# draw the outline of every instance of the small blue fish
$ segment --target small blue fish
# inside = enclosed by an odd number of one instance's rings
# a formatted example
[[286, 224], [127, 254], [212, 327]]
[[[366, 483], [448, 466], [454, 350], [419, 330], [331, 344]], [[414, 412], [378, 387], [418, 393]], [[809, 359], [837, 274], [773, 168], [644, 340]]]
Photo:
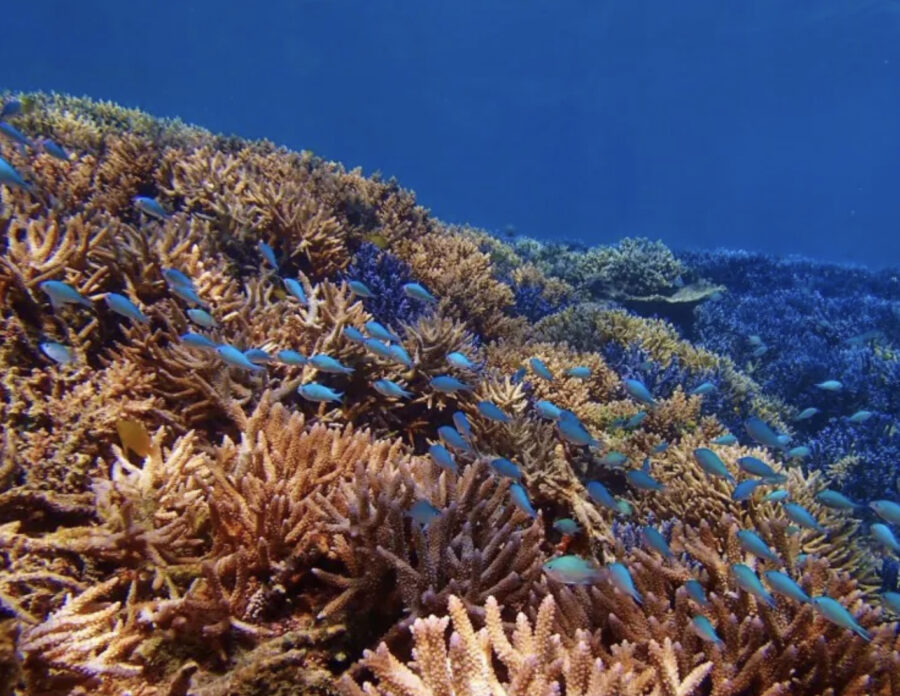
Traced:
[[12, 165], [0, 156], [0, 183], [13, 188], [18, 188], [30, 192], [34, 192], [34, 186], [26, 181], [12, 166]]
[[728, 470], [724, 463], [715, 452], [707, 448], [699, 448], [694, 450], [693, 454], [699, 466], [709, 475], [726, 479], [731, 483], [735, 483], [734, 477]]
[[876, 500], [869, 503], [870, 508], [874, 510], [881, 518], [891, 524], [900, 525], [900, 505], [890, 500]]
[[773, 591], [801, 603], [811, 603], [811, 599], [794, 580], [784, 573], [776, 570], [769, 570], [761, 573]]
[[555, 421], [560, 417], [562, 412], [561, 409], [551, 402], [545, 400], [541, 400], [534, 403], [535, 409], [540, 417], [549, 420]]
[[814, 517], [807, 509], [797, 503], [784, 502], [783, 507], [788, 518], [800, 527], [815, 531], [824, 535], [828, 533], [826, 529], [820, 525]]
[[210, 313], [203, 309], [193, 308], [195, 309], [188, 309], [186, 313], [191, 320], [196, 324], [204, 328], [211, 329], [219, 326]]
[[579, 379], [589, 379], [591, 375], [591, 371], [589, 367], [583, 366], [576, 366], [567, 369], [564, 373], [568, 376]]
[[48, 297], [54, 310], [61, 308], [64, 304], [79, 304], [90, 308], [92, 306], [91, 302], [71, 286], [61, 281], [49, 280], [40, 283], [38, 286]]
[[171, 292], [186, 302], [200, 305], [204, 304], [197, 294], [193, 287], [180, 284], [172, 284], [170, 287]]
[[695, 579], [685, 581], [684, 586], [690, 597], [702, 607], [706, 607], [709, 606], [709, 602], [706, 596], [705, 591], [701, 583]]
[[311, 382], [298, 387], [297, 392], [306, 400], [318, 402], [340, 402], [342, 398], [343, 394], [321, 384], [315, 382]]
[[349, 288], [354, 295], [364, 298], [372, 298], [375, 296], [371, 291], [363, 282], [356, 280], [350, 280], [348, 283]]
[[354, 368], [346, 366], [336, 359], [324, 354], [316, 354], [308, 359], [308, 364], [320, 371], [325, 373], [340, 374], [350, 374], [354, 372]]
[[471, 446], [455, 428], [448, 426], [440, 426], [437, 431], [439, 438], [449, 447], [454, 450], [466, 453], [470, 453], [472, 450]]
[[429, 454], [432, 461], [439, 467], [445, 469], [454, 473], [458, 473], [458, 467], [451, 453], [441, 444], [432, 444], [429, 448]]
[[631, 485], [640, 490], [653, 491], [662, 491], [666, 488], [663, 484], [656, 480], [646, 471], [642, 469], [636, 469], [626, 472], [626, 478]]
[[363, 343], [366, 349], [378, 356], [389, 360], [393, 360], [393, 356], [388, 345], [378, 339], [372, 338], [366, 338]]
[[579, 526], [572, 518], [560, 518], [555, 520], [552, 526], [554, 530], [565, 536], [575, 536], [579, 531]]
[[178, 269], [172, 268], [167, 268], [162, 273], [165, 280], [170, 286], [182, 286], [194, 290], [194, 284], [191, 278]]
[[884, 602], [888, 609], [894, 613], [900, 615], [900, 593], [887, 591], [881, 595]]
[[633, 512], [633, 508], [631, 504], [626, 500], [622, 498], [617, 498], [616, 502], [618, 513], [624, 516], [630, 516]]
[[807, 420], [820, 413], [820, 409], [813, 407], [807, 407], [800, 412], [795, 418], [794, 420], [797, 421]]
[[646, 525], [642, 527], [643, 537], [648, 546], [659, 552], [664, 558], [669, 559], [675, 557], [665, 538], [654, 526]]
[[520, 383], [524, 378], [527, 373], [527, 371], [524, 367], [520, 367], [511, 375], [510, 379], [511, 383], [516, 384]]
[[258, 365], [272, 362], [272, 357], [264, 350], [255, 348], [251, 348], [244, 351], [244, 356], [251, 362]]
[[16, 99], [10, 99], [5, 102], [0, 110], [0, 120], [20, 115], [22, 112], [22, 104], [20, 100]]
[[868, 420], [874, 415], [872, 411], [866, 410], [859, 410], [850, 416], [848, 420], [853, 423], [858, 424], [863, 423]]
[[602, 577], [602, 572], [593, 561], [574, 555], [565, 555], [547, 561], [542, 567], [545, 574], [553, 580], [562, 584], [571, 585], [589, 585], [598, 582]]
[[216, 347], [216, 351], [222, 360], [231, 366], [252, 371], [264, 371], [264, 368], [251, 362], [245, 354], [233, 346], [223, 344]]
[[167, 220], [169, 216], [159, 202], [153, 198], [144, 196], [137, 196], [133, 198], [133, 203], [138, 210], [151, 217], [161, 220]]
[[762, 601], [770, 607], [775, 607], [775, 601], [771, 594], [767, 592], [756, 575], [751, 568], [744, 564], [733, 564], [731, 567], [734, 577], [739, 587]]
[[408, 398], [412, 396], [412, 393], [402, 388], [399, 384], [387, 379], [380, 379], [373, 382], [373, 386], [381, 395], [391, 398]]
[[720, 637], [716, 633], [714, 628], [708, 618], [702, 615], [694, 615], [691, 620], [691, 626], [693, 631], [704, 641], [711, 642], [720, 647], [724, 647], [724, 643]]
[[656, 454], [664, 452], [668, 449], [669, 445], [668, 441], [662, 441], [657, 445], [653, 448], [652, 453]]
[[527, 495], [527, 493], [522, 485], [518, 483], [512, 483], [509, 488], [510, 495], [513, 503], [530, 517], [536, 517], [536, 512]]
[[635, 414], [624, 423], [624, 429], [628, 430], [632, 430], [637, 428], [646, 418], [648, 414], [644, 411], [640, 411]]
[[454, 367], [464, 370], [472, 370], [476, 369], [475, 364], [469, 360], [466, 356], [459, 352], [450, 352], [446, 357], [448, 363]]
[[45, 342], [38, 345], [40, 349], [48, 358], [61, 365], [71, 364], [75, 358], [73, 351], [68, 346], [55, 342]]
[[751, 497], [755, 489], [761, 485], [765, 485], [764, 481], [757, 479], [748, 479], [737, 484], [734, 489], [732, 495], [732, 500], [739, 502], [747, 500]]
[[745, 421], [745, 428], [748, 434], [752, 438], [763, 445], [777, 449], [783, 448], [784, 444], [770, 426], [760, 419], [754, 416], [752, 416]]
[[615, 512], [619, 512], [619, 507], [617, 502], [602, 483], [598, 481], [590, 481], [587, 485], [587, 491], [590, 498], [595, 502]]
[[783, 489], [776, 489], [767, 494], [763, 499], [764, 502], [779, 502], [784, 500], [789, 497], [789, 492]]
[[536, 357], [531, 357], [528, 362], [531, 368], [539, 377], [548, 381], [553, 381], [553, 375], [544, 363], [543, 361]]
[[578, 446], [592, 446], [596, 447], [600, 445], [598, 441], [592, 437], [577, 417], [570, 411], [562, 409], [560, 417], [557, 422], [557, 428], [564, 439]]
[[751, 352], [751, 357], [758, 358], [764, 355], [768, 351], [768, 347], [765, 345], [760, 345]]
[[277, 272], [279, 269], [279, 265], [273, 248], [267, 243], [260, 241], [258, 244], [258, 249], [261, 255], [270, 266]]
[[766, 478], [775, 477], [778, 475], [771, 467], [761, 460], [755, 457], [747, 456], [738, 458], [737, 463], [739, 468], [752, 475]]
[[866, 641], [870, 641], [872, 636], [862, 627], [858, 624], [851, 614], [838, 601], [826, 596], [818, 596], [812, 599], [812, 604], [819, 613], [830, 621], [837, 625], [854, 632]]
[[308, 299], [303, 287], [299, 281], [291, 278], [284, 278], [283, 281], [284, 286], [288, 293], [300, 302], [301, 306], [307, 307], [309, 303]]
[[423, 527], [427, 527], [430, 523], [441, 515], [441, 511], [428, 501], [423, 499], [419, 499], [411, 506], [407, 513], [412, 520]]
[[190, 332], [181, 335], [180, 340], [185, 344], [191, 347], [210, 350], [216, 350], [217, 344], [204, 335]]
[[11, 124], [4, 121], [0, 121], [0, 135], [5, 136], [17, 144], [24, 147], [33, 147], [32, 142], [22, 133]]
[[397, 343], [395, 344], [391, 344], [388, 348], [391, 357], [394, 361], [403, 365], [409, 369], [412, 369], [413, 363], [409, 354], [401, 344]]
[[881, 523], [875, 523], [870, 526], [870, 530], [874, 538], [881, 544], [896, 554], [900, 554], [900, 544], [890, 528]]
[[400, 343], [401, 339], [394, 333], [386, 328], [378, 322], [374, 321], [369, 321], [364, 324], [364, 327], [369, 336], [387, 343], [393, 342]]
[[63, 148], [53, 141], [48, 138], [44, 138], [38, 141], [38, 144], [43, 151], [52, 157], [59, 160], [69, 162], [69, 155]]
[[480, 414], [486, 418], [493, 421], [503, 423], [508, 423], [512, 420], [509, 415], [504, 412], [492, 402], [484, 400], [477, 402], [476, 407]]
[[430, 380], [430, 384], [432, 388], [446, 394], [453, 394], [462, 391], [472, 390], [470, 386], [449, 375], [439, 375]]
[[787, 451], [786, 455], [791, 458], [805, 458], [811, 455], [811, 449], [807, 446], [797, 446]]
[[146, 315], [129, 299], [123, 295], [116, 293], [107, 293], [104, 299], [108, 307], [114, 312], [120, 315], [137, 322], [145, 323], [149, 321]]
[[609, 572], [612, 584], [622, 593], [631, 596], [640, 606], [642, 603], [642, 598], [635, 586], [627, 567], [620, 563], [616, 562], [607, 565], [606, 567]]
[[599, 464], [606, 466], [615, 468], [620, 467], [626, 463], [628, 458], [624, 453], [614, 450], [609, 452], [601, 458], [597, 460]]
[[837, 380], [827, 380], [820, 383], [815, 384], [816, 387], [823, 390], [828, 391], [836, 392], [841, 390], [843, 386], [841, 382]]
[[771, 562], [777, 565], [783, 565], [781, 560], [756, 533], [750, 530], [740, 530], [736, 534], [740, 546], [747, 552]]
[[436, 303], [437, 299], [421, 285], [417, 283], [407, 283], [402, 286], [403, 291], [406, 296], [417, 300], [429, 303]]
[[626, 391], [631, 397], [640, 403], [650, 406], [655, 406], [656, 403], [651, 393], [644, 383], [636, 379], [627, 379], [623, 380]]
[[357, 329], [351, 326], [343, 328], [342, 334], [346, 339], [352, 342], [359, 343], [363, 343], [367, 340], [363, 333]]
[[730, 446], [736, 444], [738, 440], [733, 434], [729, 433], [717, 437], [712, 440], [712, 444], [724, 446]]
[[490, 465], [499, 475], [519, 481], [522, 479], [522, 474], [518, 466], [508, 459], [501, 457], [491, 460]]
[[855, 503], [839, 492], [829, 489], [825, 489], [816, 494], [815, 498], [820, 504], [833, 509], [851, 510], [861, 506]]
[[712, 393], [716, 390], [716, 385], [709, 381], [705, 381], [690, 391], [690, 395], [704, 395]]
[[465, 414], [461, 411], [456, 411], [452, 417], [453, 422], [459, 434], [469, 442], [473, 439], [473, 432], [470, 424]]
[[284, 364], [298, 366], [305, 365], [307, 361], [306, 357], [294, 350], [281, 350], [276, 353], [277, 360]]

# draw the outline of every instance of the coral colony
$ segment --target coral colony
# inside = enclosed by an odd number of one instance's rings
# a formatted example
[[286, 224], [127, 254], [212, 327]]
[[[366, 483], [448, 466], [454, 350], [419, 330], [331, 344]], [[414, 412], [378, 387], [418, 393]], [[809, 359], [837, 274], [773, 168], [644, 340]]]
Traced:
[[[243, 142], [110, 105], [62, 96], [6, 95], [0, 151], [0, 292], [2, 331], [0, 510], [0, 683], [3, 694], [279, 694], [544, 696], [900, 694], [897, 571], [900, 493], [897, 489], [899, 289], [877, 274], [719, 252], [676, 256], [661, 244], [635, 238], [592, 250], [501, 237], [436, 221], [397, 185], [262, 142]], [[826, 296], [816, 283], [822, 272], [845, 280], [843, 297]]]

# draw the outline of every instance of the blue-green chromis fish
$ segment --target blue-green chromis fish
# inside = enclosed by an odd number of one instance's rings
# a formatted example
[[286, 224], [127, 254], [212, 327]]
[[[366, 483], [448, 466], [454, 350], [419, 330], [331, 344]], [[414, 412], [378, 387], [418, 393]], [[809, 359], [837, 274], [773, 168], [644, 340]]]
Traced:
[[502, 457], [498, 457], [491, 460], [490, 465], [499, 475], [519, 481], [522, 479], [522, 474], [518, 466], [508, 459]]
[[708, 618], [702, 615], [694, 615], [691, 620], [691, 625], [693, 630], [701, 639], [715, 644], [721, 647], [725, 645], [722, 640], [716, 633]]
[[858, 635], [866, 641], [870, 640], [871, 636], [864, 628], [859, 625], [849, 611], [838, 602], [830, 597], [824, 596], [818, 596], [812, 599], [812, 604], [820, 614], [832, 622], [839, 626], [852, 631]]
[[9, 123], [4, 121], [0, 121], [0, 134], [19, 145], [26, 147], [33, 147], [32, 142], [20, 131]]
[[756, 575], [751, 568], [744, 564], [735, 564], [731, 566], [734, 577], [739, 587], [762, 601], [770, 607], [775, 607], [775, 602], [773, 598], [765, 589]]
[[784, 443], [768, 424], [754, 416], [752, 416], [745, 421], [745, 429], [749, 436], [757, 442], [771, 448], [780, 449], [784, 447]]
[[307, 361], [306, 357], [294, 350], [281, 350], [276, 353], [276, 359], [284, 364], [298, 366], [305, 365]]
[[432, 461], [439, 467], [450, 471], [454, 473], [458, 473], [458, 467], [451, 453], [441, 444], [434, 444], [429, 447], [429, 454]]
[[813, 407], [809, 407], [804, 409], [795, 417], [794, 421], [800, 421], [809, 419], [816, 415], [820, 412], [820, 409]]
[[599, 464], [610, 467], [619, 467], [626, 463], [628, 458], [625, 454], [617, 451], [611, 451], [598, 460], [597, 460]]
[[789, 492], [783, 489], [776, 489], [767, 494], [763, 499], [764, 502], [779, 502], [784, 500], [789, 497]]
[[471, 452], [471, 446], [455, 428], [448, 426], [442, 426], [437, 429], [438, 437], [450, 448], [460, 452], [467, 453]]
[[447, 375], [439, 375], [430, 380], [430, 384], [432, 388], [446, 394], [453, 394], [462, 391], [472, 390], [470, 386], [451, 376]]
[[825, 489], [816, 494], [815, 498], [820, 504], [833, 509], [852, 510], [860, 506], [849, 499], [839, 492], [829, 489]]
[[45, 342], [38, 345], [42, 352], [49, 358], [60, 365], [64, 365], [72, 363], [75, 358], [74, 354], [68, 346], [55, 342]]
[[631, 485], [640, 490], [653, 491], [663, 491], [665, 486], [653, 478], [649, 473], [642, 469], [637, 469], [626, 472], [626, 478]]
[[627, 393], [634, 399], [640, 403], [653, 407], [656, 403], [651, 393], [644, 383], [636, 379], [624, 379], [623, 382]]
[[349, 288], [354, 295], [364, 298], [373, 298], [374, 295], [367, 285], [360, 281], [356, 280], [350, 280], [348, 283]]
[[529, 358], [529, 364], [532, 370], [540, 377], [548, 381], [552, 381], [554, 377], [543, 361], [536, 357]]
[[264, 371], [265, 368], [255, 364], [242, 352], [233, 346], [223, 344], [217, 347], [216, 351], [220, 358], [230, 366], [252, 371]]
[[457, 411], [453, 414], [452, 418], [454, 425], [461, 436], [470, 443], [473, 438], [473, 431], [466, 415], [461, 411]]
[[612, 584], [621, 592], [632, 597], [639, 605], [642, 604], [642, 598], [635, 586], [632, 578], [626, 566], [621, 563], [615, 562], [607, 565], [607, 570], [609, 571]]
[[837, 380], [828, 380], [815, 384], [816, 387], [823, 390], [828, 391], [836, 392], [841, 390], [843, 386], [841, 382]]
[[168, 285], [173, 286], [180, 286], [194, 289], [194, 285], [192, 279], [178, 269], [172, 268], [168, 268], [163, 271], [163, 276]]
[[756, 556], [769, 561], [777, 565], [782, 565], [782, 561], [755, 532], [748, 530], [741, 530], [736, 533], [740, 546], [746, 551]]
[[736, 482], [734, 478], [727, 468], [724, 463], [715, 452], [707, 448], [696, 448], [693, 453], [698, 465], [708, 474], [715, 477], [723, 478], [732, 483]]
[[368, 340], [361, 331], [351, 326], [343, 328], [342, 336], [351, 342], [363, 344]]
[[643, 411], [640, 411], [627, 420], [623, 425], [624, 429], [629, 430], [635, 429], [647, 418], [647, 413]]
[[579, 556], [571, 555], [565, 555], [547, 561], [542, 567], [545, 574], [553, 580], [560, 583], [570, 585], [586, 585], [593, 584], [601, 579], [602, 573], [595, 563]]
[[540, 417], [549, 420], [555, 421], [561, 416], [562, 410], [550, 401], [540, 400], [534, 403], [535, 409]]
[[615, 500], [618, 513], [627, 517], [632, 515], [633, 511], [633, 507], [625, 498], [619, 498]]
[[399, 336], [385, 327], [377, 321], [369, 321], [364, 324], [365, 330], [371, 337], [388, 343], [393, 342], [399, 343], [401, 341]]
[[766, 485], [764, 481], [757, 479], [748, 479], [737, 484], [732, 493], [732, 500], [739, 502], [747, 500], [752, 497], [752, 495], [756, 488], [762, 485]]
[[489, 401], [484, 400], [477, 402], [476, 407], [480, 414], [484, 417], [495, 422], [506, 423], [512, 422], [510, 416], [504, 412], [497, 406], [493, 403]]
[[868, 420], [874, 415], [872, 411], [864, 410], [859, 410], [853, 414], [849, 417], [849, 421], [856, 424], [863, 423]]
[[749, 456], [739, 457], [737, 461], [738, 466], [744, 471], [752, 475], [767, 478], [776, 477], [777, 474], [769, 465], [755, 457]]
[[148, 216], [161, 220], [165, 220], [169, 217], [160, 203], [153, 198], [144, 196], [137, 196], [133, 198], [133, 202], [136, 208]]
[[668, 449], [669, 445], [668, 441], [662, 441], [657, 445], [653, 448], [652, 453], [656, 454], [664, 452]]
[[557, 422], [557, 428], [563, 438], [575, 445], [582, 446], [599, 446], [599, 442], [593, 438], [581, 423], [579, 419], [570, 411], [563, 409]]
[[438, 300], [419, 283], [407, 283], [402, 286], [403, 291], [406, 296], [417, 300], [429, 303], [436, 303]]
[[889, 527], [882, 523], [873, 523], [870, 528], [872, 535], [877, 541], [895, 554], [900, 554], [900, 544]]
[[216, 321], [206, 310], [197, 308], [188, 309], [186, 313], [192, 322], [204, 328], [211, 329], [217, 327], [218, 325]]
[[301, 397], [307, 400], [317, 402], [340, 402], [342, 398], [343, 394], [328, 387], [315, 382], [311, 382], [306, 384], [299, 386], [297, 390]]
[[811, 449], [807, 446], [797, 446], [787, 451], [786, 455], [791, 458], [805, 458], [811, 455]]
[[575, 536], [579, 531], [579, 526], [572, 518], [560, 518], [553, 522], [553, 529], [561, 534], [565, 536]]
[[217, 344], [207, 337], [193, 332], [188, 332], [181, 335], [180, 340], [185, 344], [191, 347], [216, 351]]
[[24, 190], [29, 192], [33, 192], [34, 188], [32, 184], [28, 183], [12, 166], [12, 165], [0, 156], [0, 183], [7, 186]]
[[815, 531], [827, 536], [827, 531], [806, 508], [796, 503], [784, 502], [783, 507], [789, 519], [800, 527]]
[[717, 437], [712, 440], [712, 444], [724, 446], [728, 446], [736, 444], [738, 440], [733, 434], [729, 433]]
[[53, 141], [48, 138], [42, 138], [38, 142], [39, 147], [46, 153], [52, 157], [59, 160], [69, 162], [69, 155], [63, 148]]
[[408, 398], [412, 396], [412, 393], [404, 389], [397, 383], [387, 379], [382, 378], [374, 381], [373, 384], [374, 389], [381, 394], [389, 398]]
[[336, 359], [324, 354], [316, 354], [308, 359], [307, 363], [323, 373], [346, 374], [350, 374], [354, 372], [354, 368], [346, 366]]
[[794, 580], [784, 573], [776, 570], [769, 570], [761, 573], [773, 591], [801, 603], [810, 603], [811, 599]]
[[587, 485], [587, 491], [589, 496], [593, 501], [602, 505], [615, 512], [620, 512], [616, 501], [605, 486], [600, 481], [590, 481]]
[[284, 278], [283, 283], [287, 292], [300, 302], [303, 307], [308, 306], [308, 299], [303, 287], [299, 281], [291, 278]]
[[712, 393], [716, 390], [716, 385], [711, 382], [707, 381], [702, 383], [690, 391], [690, 395], [704, 395]]
[[591, 374], [590, 368], [583, 366], [576, 366], [567, 369], [564, 373], [568, 376], [579, 379], [586, 379], [590, 378]]
[[895, 614], [900, 615], [900, 593], [888, 591], [881, 594], [882, 598], [887, 608]]
[[701, 583], [694, 579], [689, 579], [683, 584], [688, 594], [696, 603], [702, 607], [706, 607], [709, 606], [709, 602], [706, 596], [705, 591]]
[[104, 299], [109, 309], [118, 314], [134, 321], [145, 323], [149, 321], [145, 314], [128, 298], [118, 293], [107, 293]]
[[665, 538], [655, 527], [645, 524], [642, 528], [643, 537], [648, 546], [657, 551], [667, 559], [675, 557]]
[[377, 356], [389, 360], [393, 360], [393, 356], [390, 350], [389, 345], [375, 338], [365, 338], [363, 344], [366, 348], [368, 350]]
[[256, 348], [250, 348], [243, 352], [245, 357], [252, 363], [258, 365], [272, 362], [272, 357], [264, 350]]
[[446, 355], [447, 362], [458, 369], [467, 370], [474, 370], [477, 366], [463, 354], [459, 352], [452, 352]]
[[178, 297], [186, 302], [199, 305], [203, 305], [202, 301], [199, 297], [194, 288], [190, 286], [179, 284], [170, 284], [170, 291]]
[[425, 527], [441, 515], [441, 511], [428, 501], [423, 499], [419, 499], [410, 508], [407, 513], [412, 520], [421, 526]]
[[403, 365], [408, 369], [412, 369], [413, 365], [413, 362], [409, 354], [401, 344], [396, 343], [390, 345], [388, 348], [391, 358], [396, 362]]
[[79, 304], [88, 307], [92, 306], [91, 302], [71, 286], [61, 281], [50, 280], [41, 282], [38, 286], [48, 297], [54, 310], [61, 308], [64, 304]]
[[868, 505], [883, 519], [891, 524], [900, 525], [900, 505], [890, 500], [874, 500]]
[[515, 505], [529, 516], [533, 518], [536, 517], [536, 512], [533, 507], [523, 486], [518, 483], [512, 483], [509, 488], [511, 499]]
[[264, 259], [275, 271], [279, 271], [279, 265], [273, 248], [267, 243], [260, 241], [258, 244], [258, 249], [261, 255]]
[[0, 108], [0, 120], [20, 115], [22, 113], [23, 109], [21, 101], [17, 99], [10, 99], [3, 103], [2, 108]]

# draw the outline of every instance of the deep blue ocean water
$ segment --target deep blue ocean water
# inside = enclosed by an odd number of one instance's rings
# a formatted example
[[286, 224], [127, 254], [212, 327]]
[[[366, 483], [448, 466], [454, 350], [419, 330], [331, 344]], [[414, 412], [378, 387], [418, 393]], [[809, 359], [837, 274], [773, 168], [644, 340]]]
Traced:
[[639, 234], [661, 239], [674, 248], [721, 246], [881, 266], [900, 265], [900, 127], [900, 3], [889, 1], [833, 1], [816, 3], [629, 0], [582, 2], [417, 2], [329, 0], [279, 0], [258, 9], [249, 3], [194, 1], [64, 3], [34, 0], [6, 9], [0, 52], [0, 84], [7, 88], [82, 93], [248, 137], [260, 137], [397, 178], [440, 218], [497, 230], [512, 225], [519, 234], [594, 244]]

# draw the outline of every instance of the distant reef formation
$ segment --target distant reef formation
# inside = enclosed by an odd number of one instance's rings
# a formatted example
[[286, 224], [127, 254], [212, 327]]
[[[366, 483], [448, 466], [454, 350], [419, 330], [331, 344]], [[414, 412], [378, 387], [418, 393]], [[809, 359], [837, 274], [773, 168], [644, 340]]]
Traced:
[[248, 142], [110, 104], [61, 95], [5, 93], [0, 131], [0, 693], [165, 696], [235, 694], [342, 694], [346, 696], [599, 696], [900, 695], [897, 574], [898, 486], [900, 291], [893, 275], [736, 252], [674, 253], [661, 243], [638, 238], [591, 248], [512, 238], [439, 222], [398, 184], [266, 142]]

